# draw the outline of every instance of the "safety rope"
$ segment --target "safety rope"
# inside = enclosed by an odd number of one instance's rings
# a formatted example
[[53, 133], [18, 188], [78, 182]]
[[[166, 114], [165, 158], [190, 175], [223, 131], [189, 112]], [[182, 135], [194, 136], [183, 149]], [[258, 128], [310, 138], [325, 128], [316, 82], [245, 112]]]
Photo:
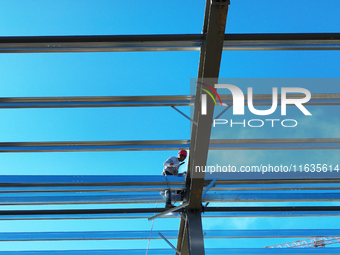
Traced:
[[[146, 255], [148, 254], [148, 251], [151, 239], [152, 232], [154, 223], [154, 218], [152, 221], [152, 224], [149, 237], [147, 248], [146, 253]], [[157, 204], [156, 202], [156, 207], [154, 208], [157, 208]], [[156, 214], [155, 212], [154, 215]]]

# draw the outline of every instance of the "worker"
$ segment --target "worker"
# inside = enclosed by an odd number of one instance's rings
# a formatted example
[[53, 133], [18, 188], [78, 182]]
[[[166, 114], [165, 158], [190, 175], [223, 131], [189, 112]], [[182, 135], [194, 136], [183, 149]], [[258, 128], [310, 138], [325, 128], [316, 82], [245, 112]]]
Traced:
[[[164, 168], [162, 174], [166, 176], [171, 175], [178, 176], [182, 176], [186, 174], [186, 172], [180, 173], [178, 172], [180, 166], [185, 163], [183, 161], [186, 159], [187, 155], [187, 151], [185, 150], [180, 150], [177, 157], [174, 156], [167, 159], [164, 163]], [[165, 208], [170, 208], [174, 207], [171, 203], [171, 194], [170, 185], [169, 188], [164, 191], [166, 203]]]

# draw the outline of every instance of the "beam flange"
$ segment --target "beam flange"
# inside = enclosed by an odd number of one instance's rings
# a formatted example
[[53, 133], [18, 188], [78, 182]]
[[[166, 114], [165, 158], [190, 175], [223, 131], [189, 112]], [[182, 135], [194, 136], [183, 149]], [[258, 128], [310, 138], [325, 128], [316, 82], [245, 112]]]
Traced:
[[[196, 51], [200, 50], [204, 40], [204, 35], [200, 34], [174, 34], [172, 35], [107, 35], [77, 36], [30, 36], [0, 37], [0, 53], [54, 53], [77, 52], [132, 52], [155, 51]], [[223, 50], [235, 50], [239, 51], [248, 50], [340, 50], [340, 33], [284, 33], [268, 33], [266, 34], [228, 34], [224, 35]]]
[[[182, 218], [180, 226], [177, 249], [180, 249], [183, 255], [205, 255], [204, 247], [201, 217], [201, 207], [203, 186], [205, 173], [201, 173], [194, 172], [195, 165], [206, 165], [209, 146], [210, 136], [214, 110], [213, 103], [209, 100], [207, 103], [207, 110], [205, 115], [201, 114], [200, 102], [203, 91], [197, 87], [196, 89], [193, 119], [199, 125], [192, 125], [191, 135], [190, 154], [188, 171], [186, 181], [186, 188], [187, 192], [184, 201], [190, 202], [186, 212], [187, 224]], [[204, 40], [202, 41], [198, 73], [198, 81], [205, 83], [205, 78], [209, 78], [209, 82], [217, 83], [219, 74], [225, 30], [229, 1], [219, 1], [219, 4], [213, 4], [210, 0], [206, 0], [206, 5], [203, 29]], [[184, 238], [188, 244], [182, 249], [182, 245], [183, 235], [187, 235]]]
[[258, 34], [225, 34], [224, 41], [223, 50], [234, 51], [256, 51], [281, 50], [279, 51], [288, 50], [340, 50], [340, 33], [304, 33], [300, 34], [296, 33], [260, 33]]
[[[159, 234], [155, 232], [150, 235], [150, 231], [91, 231], [77, 232], [69, 231], [67, 232], [0, 232], [0, 242], [7, 241], [49, 241], [82, 240], [128, 240], [153, 239], [160, 239]], [[239, 230], [231, 229], [229, 230], [205, 230], [205, 239], [245, 238], [296, 238], [321, 236], [334, 237], [340, 236], [340, 229], [273, 229]], [[166, 239], [177, 239], [177, 230], [160, 230], [162, 238], [166, 236]]]
[[[75, 219], [143, 219], [148, 218], [155, 213], [165, 212], [165, 208], [123, 208], [121, 209], [81, 209], [47, 210], [4, 210], [0, 211], [0, 220], [36, 220]], [[229, 207], [207, 207], [202, 217], [210, 218], [221, 217], [323, 217], [340, 216], [340, 206], [275, 206], [255, 206], [249, 207], [245, 206], [233, 207], [227, 206]], [[181, 217], [177, 214], [175, 215], [166, 215], [165, 218]]]
[[[187, 140], [165, 140], [151, 141], [78, 141], [56, 142], [8, 142], [0, 143], [0, 153], [11, 152], [11, 153], [24, 152], [69, 152], [92, 151], [143, 151], [166, 150], [177, 150], [192, 148], [196, 142]], [[340, 149], [340, 138], [314, 138], [312, 139], [214, 139], [207, 142], [206, 150], [210, 149], [211, 150], [293, 150], [332, 149]], [[199, 167], [207, 164], [197, 160], [191, 163], [198, 165]], [[189, 170], [188, 175], [191, 178], [199, 178], [193, 167], [194, 176], [193, 177]], [[203, 184], [204, 175], [201, 177]], [[244, 120], [244, 125], [246, 125], [246, 121]]]
[[[46, 205], [69, 204], [117, 204], [140, 203], [161, 203], [165, 200], [160, 196], [159, 192], [151, 192], [124, 193], [117, 195], [111, 195], [111, 193], [106, 193], [102, 192], [102, 193], [91, 195], [93, 194], [67, 195], [41, 194], [38, 196], [34, 194], [21, 195], [21, 196], [10, 193], [6, 193], [0, 197], [0, 205]], [[229, 202], [315, 202], [340, 201], [340, 193], [336, 191], [330, 191], [319, 193], [312, 191], [307, 192], [303, 191], [293, 191], [295, 192], [285, 191], [270, 193], [263, 191], [243, 191], [242, 193], [233, 191], [217, 191], [212, 194], [206, 194], [201, 202], [218, 202], [222, 203]], [[193, 210], [195, 217], [200, 216], [201, 209], [197, 210]], [[177, 202], [181, 202], [181, 200], [177, 200]], [[162, 215], [167, 213], [163, 212]], [[176, 210], [179, 208], [173, 208]]]
[[35, 36], [13, 37], [0, 37], [0, 53], [54, 53], [77, 52], [120, 52], [143, 51], [186, 51], [199, 50], [202, 38], [201, 34], [178, 34], [176, 35], [124, 35], [72, 36]]
[[188, 149], [190, 144], [189, 140], [166, 140], [152, 141], [148, 140], [146, 141], [92, 141], [86, 142], [82, 141], [56, 142], [16, 142], [0, 143], [0, 153], [3, 152], [59, 152], [92, 151], [143, 151], [166, 150], [175, 150]]
[[[177, 96], [131, 96], [97, 97], [16, 97], [0, 98], [0, 109], [7, 109], [38, 108], [81, 108], [96, 107], [94, 108], [103, 107], [145, 107], [194, 106], [195, 96], [187, 95], [179, 95]], [[340, 105], [340, 94], [334, 94], [327, 93], [323, 94], [312, 94], [310, 100], [303, 105]], [[272, 95], [266, 94], [255, 94], [253, 97], [253, 105], [272, 105]], [[230, 106], [233, 104], [233, 99], [231, 95], [221, 95], [222, 101]], [[287, 94], [287, 99], [303, 98], [302, 94]], [[278, 98], [278, 105], [281, 105], [281, 96], [279, 93]], [[245, 105], [247, 105], [247, 96], [245, 93]]]
[[153, 107], [176, 106], [190, 106], [194, 104], [194, 96], [179, 95], [175, 96], [111, 96], [83, 97], [14, 97], [0, 98], [0, 108], [39, 108], [72, 108], [95, 107]]

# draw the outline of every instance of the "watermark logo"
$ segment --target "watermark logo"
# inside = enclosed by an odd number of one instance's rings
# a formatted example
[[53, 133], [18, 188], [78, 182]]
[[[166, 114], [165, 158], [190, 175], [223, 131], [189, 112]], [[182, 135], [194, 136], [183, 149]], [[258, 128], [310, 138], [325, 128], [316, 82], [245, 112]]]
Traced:
[[[202, 94], [201, 103], [202, 107], [201, 108], [201, 113], [202, 115], [206, 115], [207, 113], [207, 95], [208, 94], [211, 97], [215, 104], [215, 107], [217, 104], [215, 98], [208, 90], [204, 88], [199, 88], [204, 91], [207, 93], [207, 94], [206, 94]], [[211, 86], [207, 84], [200, 82], [196, 82], [199, 84], [200, 84], [205, 87], [210, 89], [217, 97], [219, 101], [221, 106], [227, 106], [226, 104], [222, 103], [221, 99], [219, 95], [215, 89]]]
[[[281, 115], [286, 115], [286, 105], [294, 105], [305, 115], [312, 115], [303, 105], [303, 103], [307, 103], [311, 98], [311, 93], [307, 89], [294, 87], [282, 87], [281, 90]], [[233, 102], [233, 115], [244, 115], [245, 101], [245, 97], [241, 89], [234, 85], [228, 84], [215, 84], [215, 88], [224, 88], [229, 89], [232, 94]], [[248, 87], [247, 102], [248, 108], [252, 114], [264, 116], [274, 113], [277, 108], [278, 102], [278, 91], [277, 87], [272, 87], [272, 104], [270, 109], [265, 110], [261, 110], [255, 109], [253, 102], [253, 91], [252, 87]], [[202, 94], [201, 103], [201, 114], [206, 116], [207, 112], [207, 99], [206, 94]], [[287, 98], [287, 93], [302, 93], [306, 96], [303, 98]], [[220, 102], [221, 106], [226, 106], [228, 105], [222, 102], [220, 97], [214, 88], [204, 83], [199, 83], [211, 89], [217, 96]], [[212, 97], [216, 105], [217, 105], [215, 100], [211, 93], [205, 89], [200, 88]]]
[[[220, 116], [231, 106], [233, 112], [233, 116], [240, 116], [245, 115], [245, 106], [247, 106], [251, 114], [258, 116], [267, 116], [273, 114], [280, 105], [281, 110], [280, 112], [281, 116], [287, 116], [287, 106], [295, 107], [306, 116], [311, 116], [312, 114], [308, 111], [304, 105], [306, 103], [311, 99], [311, 94], [309, 90], [301, 87], [282, 87], [278, 89], [278, 87], [271, 87], [272, 93], [265, 97], [256, 99], [256, 96], [253, 95], [253, 87], [247, 87], [247, 94], [246, 96], [239, 87], [231, 84], [215, 84], [214, 86], [199, 82], [195, 82], [197, 87], [206, 93], [201, 93], [201, 115], [207, 115], [207, 95], [209, 95], [214, 102], [215, 106], [227, 106], [228, 108], [224, 109], [219, 116]], [[293, 119], [271, 119], [267, 117], [266, 119], [252, 119], [248, 120], [244, 119], [240, 121], [235, 119], [219, 119], [218, 117], [213, 120], [213, 128], [217, 125], [223, 125], [228, 124], [230, 127], [239, 126], [256, 128], [265, 126], [266, 123], [272, 127], [274, 127], [276, 123], [280, 122], [282, 127], [296, 127], [298, 124], [297, 120]], [[229, 95], [228, 103], [223, 103], [220, 96], [215, 89], [224, 89], [218, 91], [221, 92], [231, 93], [231, 99]], [[278, 90], [282, 90], [280, 91], [281, 98], [279, 98]], [[263, 105], [260, 107], [257, 105]]]

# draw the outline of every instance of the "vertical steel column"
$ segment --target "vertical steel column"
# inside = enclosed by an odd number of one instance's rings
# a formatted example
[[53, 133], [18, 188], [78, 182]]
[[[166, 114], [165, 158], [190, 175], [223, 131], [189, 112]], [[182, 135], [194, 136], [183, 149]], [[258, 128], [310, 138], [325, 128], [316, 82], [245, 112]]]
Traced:
[[[192, 255], [201, 254], [205, 254], [204, 248], [203, 237], [202, 225], [201, 216], [201, 210], [188, 210], [187, 215], [188, 222], [187, 223], [187, 231], [186, 229], [187, 236], [188, 250], [188, 254]], [[186, 254], [182, 252], [181, 254]]]
[[[190, 150], [189, 167], [186, 180], [186, 189], [187, 191], [185, 201], [189, 202], [186, 214], [188, 218], [187, 231], [184, 231], [185, 227], [185, 221], [181, 220], [178, 240], [177, 249], [180, 250], [182, 255], [205, 255], [204, 249], [202, 223], [201, 220], [201, 209], [202, 195], [205, 173], [201, 172], [194, 172], [195, 166], [206, 166], [209, 147], [211, 128], [213, 119], [214, 105], [212, 100], [207, 100], [207, 110], [206, 115], [201, 115], [201, 99], [203, 91], [197, 87], [196, 91], [193, 120], [199, 124], [192, 126]], [[207, 0], [205, 14], [203, 32], [204, 39], [202, 42], [198, 74], [198, 78], [200, 82], [207, 83], [212, 86], [218, 81], [220, 65], [222, 53], [229, 0]], [[181, 243], [184, 234], [187, 241], [187, 246], [181, 247]], [[209, 81], [205, 80], [209, 77]]]
[[[198, 78], [200, 82], [207, 83], [212, 86], [218, 81], [224, 36], [229, 1], [218, 1], [218, 3], [207, 1], [204, 26], [204, 39], [202, 44], [198, 74]], [[190, 187], [188, 195], [190, 209], [196, 209], [200, 208], [204, 177], [204, 173], [194, 173], [195, 166], [205, 166], [206, 164], [209, 147], [211, 128], [213, 119], [214, 105], [211, 100], [207, 100], [207, 111], [206, 115], [201, 115], [201, 103], [200, 101], [202, 93], [205, 93], [201, 89], [197, 88], [196, 92], [194, 110], [194, 115], [193, 119], [198, 123], [198, 126], [193, 126], [192, 129], [190, 149], [189, 168], [187, 183]]]

